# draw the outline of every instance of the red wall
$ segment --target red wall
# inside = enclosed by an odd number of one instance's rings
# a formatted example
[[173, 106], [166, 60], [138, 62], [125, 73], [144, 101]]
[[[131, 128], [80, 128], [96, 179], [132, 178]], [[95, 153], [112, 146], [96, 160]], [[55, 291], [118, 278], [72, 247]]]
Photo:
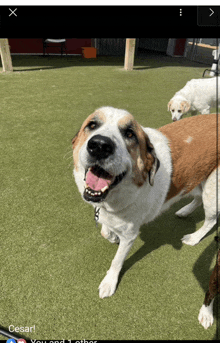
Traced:
[[182, 39], [178, 38], [176, 40], [175, 50], [174, 51], [174, 55], [179, 56], [183, 56], [184, 54], [185, 49], [186, 39]]
[[[10, 39], [9, 37], [9, 41], [10, 49], [11, 53], [27, 53], [42, 54], [43, 52], [43, 41], [41, 38], [37, 39]], [[91, 39], [82, 39], [70, 38], [66, 40], [67, 55], [68, 54], [81, 54], [82, 50], [81, 48], [84, 47], [90, 47], [91, 45]], [[50, 53], [60, 53], [60, 49], [55, 47], [55, 48], [52, 47], [48, 49], [49, 54]]]

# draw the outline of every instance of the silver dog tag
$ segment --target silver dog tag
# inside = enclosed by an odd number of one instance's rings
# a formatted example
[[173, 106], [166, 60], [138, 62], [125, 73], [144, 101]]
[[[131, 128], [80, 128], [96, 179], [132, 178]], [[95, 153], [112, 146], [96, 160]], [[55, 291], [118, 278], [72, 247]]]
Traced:
[[96, 227], [98, 227], [98, 223], [99, 217], [100, 208], [95, 207], [95, 211], [94, 218], [96, 223]]

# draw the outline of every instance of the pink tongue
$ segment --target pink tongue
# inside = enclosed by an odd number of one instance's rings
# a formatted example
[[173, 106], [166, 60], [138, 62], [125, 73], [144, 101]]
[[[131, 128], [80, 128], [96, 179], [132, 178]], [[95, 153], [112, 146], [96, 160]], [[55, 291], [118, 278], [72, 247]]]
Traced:
[[90, 171], [88, 171], [86, 177], [86, 184], [92, 189], [96, 191], [98, 191], [105, 187], [106, 186], [110, 186], [108, 185], [112, 182], [110, 181], [112, 180], [104, 179], [95, 175]]

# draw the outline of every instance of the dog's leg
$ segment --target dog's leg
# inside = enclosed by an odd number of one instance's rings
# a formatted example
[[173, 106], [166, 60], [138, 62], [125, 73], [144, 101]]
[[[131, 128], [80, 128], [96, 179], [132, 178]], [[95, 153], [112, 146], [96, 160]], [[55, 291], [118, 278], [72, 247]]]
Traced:
[[175, 213], [178, 217], [185, 217], [193, 212], [196, 208], [202, 204], [202, 201], [201, 197], [195, 197], [193, 201], [189, 204], [185, 206], [179, 210]]
[[111, 264], [111, 266], [107, 273], [105, 277], [102, 281], [99, 287], [99, 297], [102, 298], [108, 297], [114, 294], [117, 285], [118, 279], [119, 274], [125, 259], [129, 252], [137, 235], [133, 236], [133, 238], [127, 239], [123, 238], [125, 237], [120, 237], [120, 241], [118, 249], [116, 254]]
[[202, 238], [209, 232], [216, 223], [217, 221], [215, 217], [214, 218], [210, 218], [206, 219], [203, 226], [197, 231], [191, 234], [184, 235], [182, 239], [181, 239], [183, 243], [193, 246], [199, 243]]
[[214, 299], [218, 292], [218, 288], [219, 286], [218, 281], [220, 281], [218, 278], [219, 271], [220, 253], [220, 249], [218, 252], [218, 256], [216, 264], [214, 269], [211, 275], [209, 285], [209, 289], [206, 293], [203, 305], [202, 306], [199, 313], [198, 319], [201, 324], [206, 329], [213, 324], [214, 320], [213, 313], [213, 305]]
[[199, 313], [198, 319], [201, 325], [206, 329], [212, 325], [214, 321], [213, 312], [213, 304], [214, 300], [213, 298], [208, 306], [207, 307], [204, 303], [202, 306]]
[[[208, 178], [204, 185], [202, 197], [205, 214], [205, 221], [203, 226], [197, 231], [191, 234], [186, 235], [182, 238], [182, 242], [186, 244], [194, 246], [194, 245], [198, 244], [203, 237], [209, 232], [216, 223], [217, 222], [216, 207], [216, 170], [214, 170], [210, 176]], [[219, 179], [218, 184], [220, 180], [220, 176], [219, 174]], [[220, 199], [220, 193], [219, 195], [219, 201]]]
[[[220, 293], [220, 286], [219, 288], [220, 282], [220, 268], [219, 270], [220, 264], [220, 250], [219, 248], [215, 266], [210, 278], [209, 285], [209, 289], [206, 293], [205, 297], [204, 302], [200, 310], [198, 318], [199, 321], [204, 327], [206, 329], [213, 324], [214, 320], [213, 313], [213, 304], [215, 296], [219, 293]], [[219, 237], [216, 237], [218, 242], [219, 241]]]
[[119, 243], [119, 237], [104, 224], [103, 223], [101, 231], [101, 235], [106, 239], [107, 239], [112, 243]]
[[201, 111], [201, 114], [210, 114], [210, 106], [207, 106], [206, 108]]

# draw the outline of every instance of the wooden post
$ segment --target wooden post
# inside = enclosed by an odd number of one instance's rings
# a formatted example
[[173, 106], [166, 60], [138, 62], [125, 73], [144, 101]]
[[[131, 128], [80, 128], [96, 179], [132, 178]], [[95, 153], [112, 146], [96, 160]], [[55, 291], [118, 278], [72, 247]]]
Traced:
[[13, 71], [12, 61], [11, 58], [9, 46], [8, 41], [8, 39], [0, 39], [0, 52], [2, 63], [3, 68], [3, 72], [9, 72]]
[[91, 38], [91, 47], [96, 47], [96, 43], [95, 40], [97, 39]]
[[135, 43], [136, 39], [132, 38], [127, 38], [126, 41], [125, 56], [124, 65], [124, 69], [127, 70], [133, 70], [134, 61], [135, 47]]

